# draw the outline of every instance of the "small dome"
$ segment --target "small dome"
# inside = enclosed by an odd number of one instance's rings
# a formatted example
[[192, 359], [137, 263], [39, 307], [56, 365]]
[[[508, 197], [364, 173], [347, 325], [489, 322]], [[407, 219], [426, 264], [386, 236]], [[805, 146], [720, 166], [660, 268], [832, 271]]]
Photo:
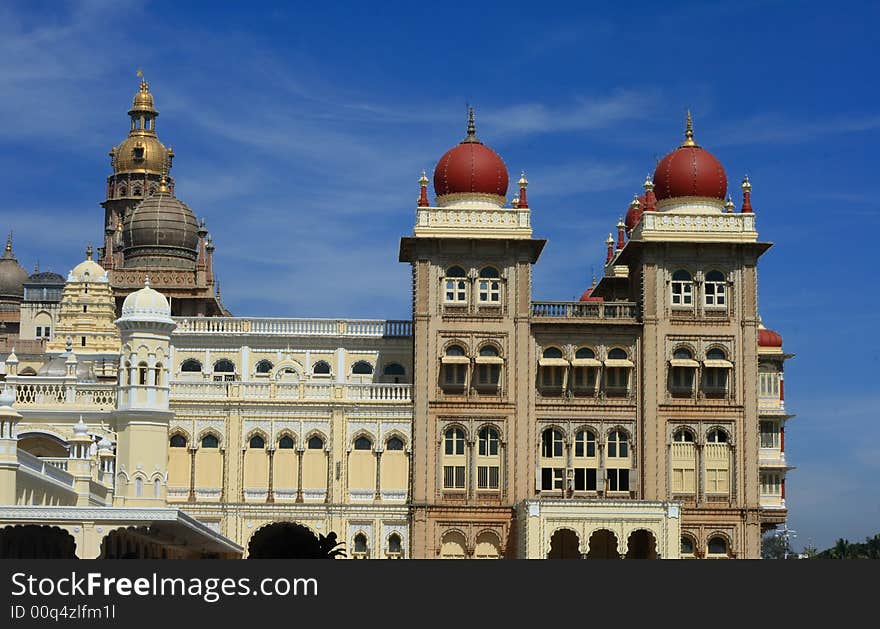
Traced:
[[88, 426], [84, 422], [81, 416], [78, 421], [73, 427], [73, 432], [75, 437], [87, 436], [88, 432]]
[[15, 395], [7, 388], [9, 387], [4, 387], [2, 391], [0, 391], [0, 407], [10, 407], [14, 404], [15, 400]]
[[[67, 373], [67, 361], [69, 357], [66, 353], [53, 358], [41, 366], [37, 371], [37, 376], [56, 377], [65, 377]], [[94, 381], [95, 378], [91, 362], [77, 362], [75, 373], [77, 381], [86, 382]]]
[[64, 284], [65, 282], [64, 278], [60, 275], [53, 272], [45, 271], [43, 272], [35, 272], [28, 277], [27, 284], [32, 285], [55, 285]]
[[105, 451], [112, 450], [113, 445], [111, 441], [105, 436], [99, 440], [97, 445], [99, 450]]
[[488, 195], [503, 204], [506, 200], [509, 178], [507, 169], [501, 157], [494, 151], [482, 143], [475, 135], [473, 108], [469, 112], [468, 132], [465, 139], [458, 145], [447, 151], [439, 160], [434, 172], [434, 190], [438, 198], [448, 195], [463, 194]]
[[149, 279], [146, 278], [144, 287], [128, 295], [123, 302], [122, 313], [123, 318], [157, 318], [166, 319], [171, 317], [171, 309], [168, 301], [161, 293], [151, 288], [149, 284]]
[[124, 265], [141, 268], [150, 266], [192, 268], [196, 262], [199, 240], [199, 227], [196, 217], [189, 207], [170, 193], [165, 185], [160, 185], [159, 191], [139, 203], [123, 220], [123, 235]]
[[107, 271], [92, 259], [93, 252], [90, 245], [86, 251], [86, 259], [74, 267], [70, 272], [68, 276], [68, 281], [81, 282], [91, 282], [102, 281], [107, 281]]
[[28, 278], [27, 272], [18, 262], [12, 251], [11, 235], [7, 241], [6, 248], [2, 255], [0, 255], [0, 300], [7, 298], [19, 301], [23, 298], [24, 292], [24, 284]]
[[601, 302], [605, 299], [601, 297], [595, 297], [591, 295], [595, 287], [590, 287], [585, 290], [582, 294], [579, 299], [580, 302]]
[[141, 74], [141, 80], [139, 89], [134, 98], [132, 108], [129, 112], [130, 115], [139, 112], [147, 112], [157, 114], [154, 105], [153, 97], [149, 90], [149, 85], [143, 78]]
[[782, 347], [783, 340], [780, 334], [772, 330], [764, 328], [758, 328], [758, 345], [761, 347]]
[[653, 177], [656, 198], [660, 200], [681, 197], [706, 197], [724, 200], [727, 190], [726, 174], [719, 160], [708, 151], [702, 148], [694, 142], [691, 117], [688, 111], [685, 142], [667, 155], [657, 164]]
[[633, 203], [630, 204], [625, 216], [625, 224], [627, 232], [631, 231], [638, 225], [646, 203], [646, 196], [643, 194], [638, 196], [639, 205], [637, 206]]

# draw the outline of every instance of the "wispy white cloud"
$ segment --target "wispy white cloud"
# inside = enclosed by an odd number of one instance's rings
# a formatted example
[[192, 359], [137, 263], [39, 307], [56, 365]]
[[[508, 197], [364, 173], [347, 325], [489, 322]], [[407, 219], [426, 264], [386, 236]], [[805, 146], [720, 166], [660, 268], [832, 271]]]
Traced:
[[790, 144], [809, 142], [837, 135], [880, 130], [880, 113], [839, 114], [818, 119], [807, 120], [780, 113], [762, 113], [729, 125], [724, 125], [713, 140], [713, 145], [724, 146], [783, 143]]

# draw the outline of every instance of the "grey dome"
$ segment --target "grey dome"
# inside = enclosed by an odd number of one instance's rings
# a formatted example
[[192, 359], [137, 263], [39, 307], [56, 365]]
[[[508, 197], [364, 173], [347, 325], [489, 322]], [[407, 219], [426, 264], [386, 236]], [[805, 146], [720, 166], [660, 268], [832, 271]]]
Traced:
[[171, 267], [193, 269], [197, 258], [199, 239], [199, 227], [195, 215], [189, 207], [170, 193], [161, 189], [157, 193], [141, 201], [123, 221], [123, 233], [124, 266], [140, 268], [149, 267]]
[[0, 257], [0, 300], [7, 299], [13, 299], [19, 301], [23, 298], [24, 292], [24, 284], [28, 279], [28, 273], [18, 262], [11, 249], [11, 239], [7, 241], [6, 249]]

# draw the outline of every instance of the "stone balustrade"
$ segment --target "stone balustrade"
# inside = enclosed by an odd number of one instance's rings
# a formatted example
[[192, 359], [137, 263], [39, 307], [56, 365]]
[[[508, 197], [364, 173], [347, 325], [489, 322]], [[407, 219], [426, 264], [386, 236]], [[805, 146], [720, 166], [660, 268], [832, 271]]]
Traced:
[[58, 467], [51, 461], [37, 457], [25, 451], [19, 449], [17, 452], [17, 458], [19, 465], [35, 472], [42, 476], [72, 488], [74, 487], [74, 477], [65, 470]]
[[116, 407], [117, 388], [114, 383], [79, 383], [71, 379], [55, 377], [22, 377], [8, 380], [14, 389], [17, 408], [53, 408], [58, 407], [94, 410], [108, 410]]
[[623, 321], [629, 323], [636, 322], [636, 304], [632, 302], [567, 302], [541, 301], [531, 303], [531, 318], [536, 319], [575, 320], [602, 320]]
[[331, 319], [217, 317], [216, 317], [175, 317], [178, 326], [173, 335], [264, 335], [314, 337], [367, 337], [372, 338], [399, 337], [403, 338], [412, 336], [412, 322], [401, 320], [365, 320]]
[[171, 400], [212, 400], [281, 401], [293, 400], [302, 401], [316, 401], [320, 400], [350, 402], [412, 403], [412, 386], [408, 384], [349, 384], [302, 382], [197, 382], [175, 381], [171, 383]]

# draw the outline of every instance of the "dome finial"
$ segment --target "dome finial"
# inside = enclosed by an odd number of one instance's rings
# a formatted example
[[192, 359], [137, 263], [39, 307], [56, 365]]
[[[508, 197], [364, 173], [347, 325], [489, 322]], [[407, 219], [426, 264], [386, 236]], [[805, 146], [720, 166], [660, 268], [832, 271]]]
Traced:
[[7, 242], [6, 244], [5, 251], [10, 252], [11, 252], [12, 248], [12, 235], [13, 235], [12, 231], [10, 231], [7, 238]]
[[698, 146], [694, 140], [693, 125], [691, 112], [688, 108], [686, 116], [685, 142], [680, 146], [685, 147], [696, 147]]
[[475, 110], [473, 106], [468, 106], [468, 115], [467, 134], [466, 138], [461, 142], [465, 143], [479, 143], [479, 141], [475, 134]]
[[167, 177], [169, 169], [169, 162], [167, 154], [163, 162], [160, 180], [157, 190], [158, 193], [168, 193], [169, 191], [167, 180]]
[[146, 288], [150, 287], [150, 283], [149, 276], [147, 275], [145, 275], [144, 287]]
[[148, 85], [143, 77], [143, 72], [141, 68], [137, 68], [137, 76], [141, 79], [140, 84], [140, 92], [148, 92], [149, 88]]
[[88, 242], [85, 252], [87, 261], [88, 260], [92, 260], [93, 252], [92, 244]]

